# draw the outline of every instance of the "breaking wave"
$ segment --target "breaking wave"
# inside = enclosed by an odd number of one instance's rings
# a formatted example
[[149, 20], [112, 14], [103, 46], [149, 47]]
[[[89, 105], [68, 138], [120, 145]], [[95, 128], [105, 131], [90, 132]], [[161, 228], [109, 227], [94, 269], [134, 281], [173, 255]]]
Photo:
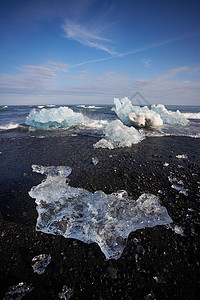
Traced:
[[120, 191], [110, 194], [106, 194], [101, 190], [93, 193], [81, 188], [71, 187], [65, 178], [69, 176], [72, 170], [70, 167], [60, 166], [57, 167], [53, 166], [49, 167], [34, 165], [32, 167], [34, 172], [45, 174], [46, 178], [42, 183], [32, 188], [29, 193], [31, 197], [36, 199], [38, 217], [36, 226], [36, 230], [51, 234], [62, 235], [66, 238], [74, 238], [87, 243], [97, 242], [107, 259], [118, 259], [121, 255], [126, 245], [126, 240], [130, 232], [146, 227], [153, 227], [159, 225], [165, 225], [171, 223], [172, 221], [165, 207], [160, 205], [159, 198], [152, 194], [144, 193], [136, 200], [130, 199], [126, 191]]
[[188, 119], [196, 119], [196, 120], [200, 119], [200, 112], [198, 113], [183, 113], [184, 117]]
[[2, 125], [0, 125], [0, 130], [10, 130], [18, 128], [22, 125], [18, 124], [15, 124], [11, 123], [10, 124]]

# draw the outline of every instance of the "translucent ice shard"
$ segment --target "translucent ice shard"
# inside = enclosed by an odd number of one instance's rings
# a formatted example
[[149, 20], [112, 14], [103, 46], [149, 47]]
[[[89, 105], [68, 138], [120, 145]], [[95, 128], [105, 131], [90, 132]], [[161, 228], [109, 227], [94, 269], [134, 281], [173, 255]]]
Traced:
[[84, 122], [84, 116], [80, 113], [75, 112], [71, 109], [67, 107], [60, 107], [58, 108], [52, 108], [48, 109], [44, 108], [40, 110], [33, 109], [27, 117], [25, 122], [26, 124], [31, 126], [49, 130], [49, 129], [66, 128], [68, 127], [77, 125]]
[[35, 256], [32, 260], [32, 265], [34, 272], [35, 272], [40, 275], [44, 273], [46, 268], [51, 261], [51, 256], [47, 254], [39, 254], [41, 255]]
[[172, 221], [167, 212], [166, 208], [159, 203], [159, 198], [151, 194], [143, 194], [136, 200], [129, 198], [127, 192], [122, 190], [111, 194], [106, 194], [102, 191], [97, 191], [93, 193], [81, 188], [71, 187], [66, 180], [66, 173], [64, 169], [70, 169], [67, 167], [47, 167], [34, 165], [33, 169], [47, 175], [46, 179], [40, 184], [34, 187], [30, 190], [29, 195], [36, 200], [38, 215], [36, 230], [41, 231], [45, 233], [58, 234], [62, 235], [67, 238], [74, 238], [87, 243], [97, 242], [107, 259], [118, 259], [121, 255], [126, 244], [126, 239], [131, 232], [144, 227], [153, 227], [157, 225], [163, 225], [171, 223]]
[[69, 289], [65, 284], [62, 289], [62, 291], [63, 292], [59, 293], [58, 297], [61, 299], [65, 299], [66, 300], [70, 299], [73, 295], [73, 291], [70, 287]]
[[33, 289], [34, 288], [30, 285], [28, 285], [24, 282], [22, 282], [17, 285], [10, 287], [8, 291], [5, 295], [3, 300], [14, 300], [12, 299], [18, 300], [23, 299], [21, 298], [27, 294], [27, 293], [32, 291]]

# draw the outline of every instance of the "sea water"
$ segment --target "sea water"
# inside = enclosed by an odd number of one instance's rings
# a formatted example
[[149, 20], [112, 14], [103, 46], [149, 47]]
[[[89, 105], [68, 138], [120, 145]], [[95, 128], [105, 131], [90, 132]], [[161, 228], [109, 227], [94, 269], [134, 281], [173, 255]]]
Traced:
[[[114, 105], [74, 105], [64, 106], [66, 105], [48, 106], [41, 105], [35, 106], [0, 106], [0, 138], [32, 137], [51, 136], [79, 135], [98, 136], [103, 138], [105, 135], [104, 133], [107, 125], [111, 123], [112, 121], [120, 119], [116, 113], [111, 109], [116, 106]], [[144, 138], [150, 136], [186, 136], [196, 138], [200, 137], [200, 106], [164, 106], [168, 111], [173, 112], [180, 111], [180, 115], [188, 120], [189, 122], [183, 126], [176, 124], [166, 124], [150, 130], [145, 128], [137, 129], [138, 131]], [[55, 116], [52, 122], [48, 121], [48, 111], [52, 118], [52, 109]], [[143, 139], [138, 138], [138, 142]], [[64, 117], [65, 112], [67, 117]]]

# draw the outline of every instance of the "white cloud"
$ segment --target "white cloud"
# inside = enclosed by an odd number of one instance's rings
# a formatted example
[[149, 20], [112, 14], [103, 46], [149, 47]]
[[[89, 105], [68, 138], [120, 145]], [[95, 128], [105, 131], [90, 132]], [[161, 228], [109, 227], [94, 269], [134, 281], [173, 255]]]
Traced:
[[[113, 72], [107, 72], [100, 76], [93, 77], [87, 70], [79, 72], [74, 71], [68, 72], [68, 65], [58, 64], [53, 62], [42, 66], [34, 66], [28, 65], [20, 68], [21, 72], [16, 75], [1, 74], [0, 79], [0, 92], [4, 101], [6, 95], [13, 95], [14, 98], [17, 95], [26, 96], [26, 101], [34, 96], [37, 97], [55, 97], [57, 103], [64, 97], [69, 104], [73, 103], [73, 99], [76, 98], [76, 103], [86, 102], [91, 103], [97, 98], [99, 103], [112, 102], [114, 97], [122, 97], [126, 96], [130, 97], [137, 91], [141, 93], [150, 103], [177, 104], [188, 104], [199, 105], [200, 81], [194, 82], [190, 81], [190, 76], [193, 76], [195, 71], [199, 73], [199, 68], [195, 66], [192, 67], [184, 66], [170, 70], [156, 78], [146, 79], [139, 79], [135, 80], [121, 73]], [[187, 80], [181, 81], [177, 79], [182, 72], [187, 76]]]
[[108, 52], [110, 54], [115, 54], [115, 52], [111, 49], [110, 45], [111, 41], [99, 35], [101, 31], [101, 30], [96, 31], [93, 25], [90, 29], [83, 26], [74, 22], [68, 21], [67, 21], [62, 25], [65, 34], [64, 35], [65, 38], [74, 40], [80, 43], [80, 44]]
[[25, 65], [20, 68], [19, 67], [20, 73], [16, 74], [17, 75], [3, 74], [0, 75], [0, 93], [9, 94], [31, 94], [44, 93], [48, 92], [49, 88], [50, 88], [53, 81], [57, 78], [60, 72], [68, 72], [68, 66], [65, 64], [61, 64], [52, 62], [44, 66]]

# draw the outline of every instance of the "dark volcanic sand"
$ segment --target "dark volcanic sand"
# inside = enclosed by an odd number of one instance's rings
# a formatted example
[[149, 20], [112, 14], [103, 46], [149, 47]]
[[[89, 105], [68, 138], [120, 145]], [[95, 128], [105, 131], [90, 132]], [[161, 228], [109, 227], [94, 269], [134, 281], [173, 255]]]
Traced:
[[[149, 138], [132, 147], [113, 150], [103, 149], [94, 149], [93, 144], [99, 139], [82, 136], [61, 138], [55, 137], [42, 139], [30, 138], [1, 140], [0, 171], [0, 276], [0, 296], [2, 300], [10, 286], [16, 285], [21, 282], [26, 282], [35, 288], [22, 299], [59, 299], [58, 295], [64, 285], [73, 290], [73, 299], [197, 299], [200, 280], [200, 241], [199, 236], [200, 212], [198, 199], [199, 189], [199, 160], [200, 139], [176, 137]], [[135, 231], [130, 234], [124, 252], [119, 260], [106, 260], [97, 244], [88, 245], [76, 240], [50, 235], [35, 231], [37, 215], [35, 201], [27, 194], [32, 186], [39, 184], [44, 177], [40, 174], [32, 173], [31, 164], [52, 165], [68, 165], [74, 170], [70, 176], [70, 185], [84, 188], [92, 192], [99, 190], [109, 193], [122, 189], [126, 189], [130, 196], [136, 199], [144, 192], [149, 192], [159, 196], [162, 203], [166, 208], [175, 225], [181, 226], [184, 230], [184, 237], [165, 226], [160, 226]], [[41, 276], [34, 272], [31, 263], [33, 257], [43, 253], [50, 254], [53, 259]], [[184, 188], [190, 189], [187, 197], [172, 188], [168, 178], [171, 172], [175, 173], [174, 177], [184, 182]], [[180, 154], [187, 154], [188, 159], [179, 159], [175, 157]], [[93, 165], [91, 157], [97, 157], [99, 161], [98, 165]], [[169, 163], [168, 167], [162, 166], [165, 162]], [[160, 189], [164, 194], [157, 194]]]

